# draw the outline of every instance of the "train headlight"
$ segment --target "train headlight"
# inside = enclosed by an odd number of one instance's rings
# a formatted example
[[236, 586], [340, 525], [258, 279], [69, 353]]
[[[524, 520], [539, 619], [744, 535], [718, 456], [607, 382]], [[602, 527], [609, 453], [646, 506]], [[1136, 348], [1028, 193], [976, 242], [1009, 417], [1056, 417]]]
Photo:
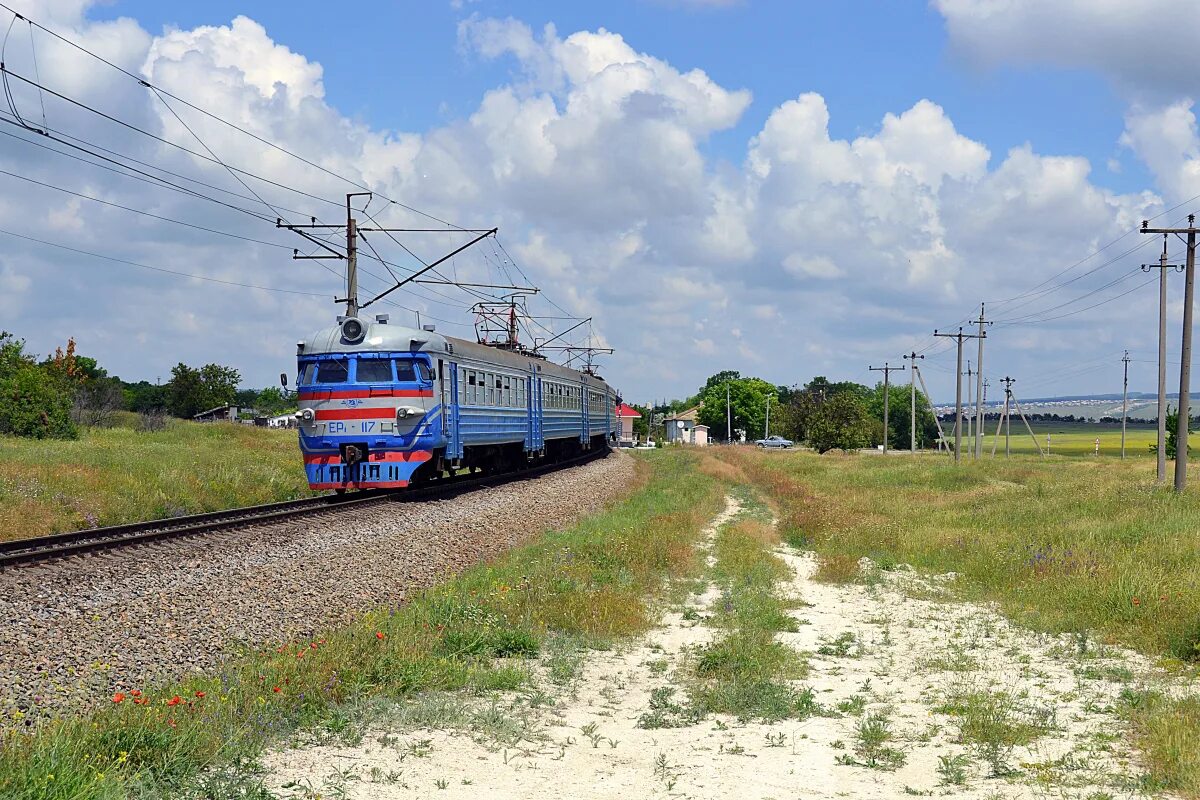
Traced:
[[398, 421], [408, 419], [409, 417], [418, 416], [423, 413], [423, 409], [411, 407], [412, 406], [401, 406], [396, 409], [396, 417]]
[[365, 326], [363, 322], [355, 317], [348, 317], [341, 322], [341, 330], [344, 340], [350, 343], [355, 343], [361, 340], [365, 333]]
[[306, 408], [295, 413], [295, 418], [298, 422], [305, 423], [311, 423], [314, 419], [314, 413], [312, 409]]
[[396, 409], [396, 416], [398, 420], [403, 420], [408, 418], [410, 412], [407, 407], [400, 407]]

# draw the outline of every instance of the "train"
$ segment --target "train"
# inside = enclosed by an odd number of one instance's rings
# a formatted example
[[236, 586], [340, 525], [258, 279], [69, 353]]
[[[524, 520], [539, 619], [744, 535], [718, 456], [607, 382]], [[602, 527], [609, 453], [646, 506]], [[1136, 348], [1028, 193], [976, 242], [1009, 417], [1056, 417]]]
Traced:
[[298, 342], [295, 390], [300, 406], [296, 416], [300, 446], [310, 489], [323, 490], [397, 489], [440, 477], [451, 470], [508, 471], [541, 461], [557, 461], [613, 444], [618, 432], [618, 393], [597, 375], [552, 363], [540, 354], [510, 345], [500, 346], [444, 336], [429, 326], [417, 329], [391, 324], [386, 314], [369, 320], [350, 315]]

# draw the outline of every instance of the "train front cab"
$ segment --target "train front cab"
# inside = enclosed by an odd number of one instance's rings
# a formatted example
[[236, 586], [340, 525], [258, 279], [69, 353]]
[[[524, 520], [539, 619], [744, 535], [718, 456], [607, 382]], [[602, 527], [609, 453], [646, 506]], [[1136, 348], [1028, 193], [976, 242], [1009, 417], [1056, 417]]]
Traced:
[[428, 357], [419, 353], [358, 352], [309, 355], [300, 359], [297, 387], [300, 402], [299, 437], [310, 489], [404, 488], [412, 481], [414, 472], [431, 459], [442, 438], [440, 410], [435, 397], [433, 374]]

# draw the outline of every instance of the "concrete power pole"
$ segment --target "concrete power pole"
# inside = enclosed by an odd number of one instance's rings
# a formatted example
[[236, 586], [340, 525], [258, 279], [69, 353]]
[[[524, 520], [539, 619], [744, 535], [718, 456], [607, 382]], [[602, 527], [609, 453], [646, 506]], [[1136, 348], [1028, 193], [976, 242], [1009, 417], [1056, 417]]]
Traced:
[[[967, 395], [965, 408], [969, 410], [972, 405], [972, 378], [976, 373], [972, 371], [971, 361], [968, 358], [967, 363], [966, 378]], [[966, 436], [972, 456], [974, 455], [972, 427], [974, 415], [969, 413], [965, 416]]]
[[1167, 346], [1166, 342], [1167, 276], [1168, 269], [1183, 270], [1183, 265], [1173, 265], [1168, 263], [1168, 235], [1163, 233], [1163, 251], [1158, 265], [1142, 264], [1142, 270], [1147, 272], [1152, 269], [1159, 268], [1159, 326], [1158, 357], [1157, 442], [1157, 481], [1160, 485], [1166, 482], [1166, 374]]
[[726, 381], [727, 420], [727, 442], [732, 444], [731, 412], [730, 397], [730, 390], [729, 383]]
[[981, 303], [980, 314], [977, 321], [978, 327], [978, 350], [976, 364], [976, 393], [974, 457], [978, 460], [982, 457], [984, 423], [983, 396], [984, 392], [983, 379], [983, 363], [985, 334], [984, 325], [992, 324], [985, 319], [984, 304]]
[[916, 393], [915, 382], [917, 377], [916, 358], [924, 359], [925, 355], [918, 355], [914, 350], [903, 357], [912, 362], [912, 370], [910, 373], [910, 412], [911, 416], [910, 427], [910, 453], [915, 454], [916, 450]]
[[771, 396], [769, 393], [766, 398], [766, 413], [764, 429], [764, 439], [769, 437], [769, 428], [770, 410]]
[[1196, 239], [1195, 214], [1188, 214], [1188, 228], [1150, 229], [1148, 221], [1143, 221], [1141, 233], [1181, 234], [1186, 233], [1187, 253], [1185, 267], [1184, 315], [1182, 336], [1176, 459], [1175, 465], [1174, 488], [1175, 492], [1182, 492], [1186, 486], [1187, 470], [1188, 433], [1190, 420], [1190, 371], [1191, 361]]
[[1128, 377], [1129, 351], [1125, 350], [1122, 360], [1124, 366], [1123, 389], [1123, 404], [1122, 423], [1121, 446], [1121, 458], [1125, 459], [1126, 428], [1128, 405], [1127, 399], [1128, 389]]
[[885, 360], [885, 364], [882, 368], [877, 368], [869, 366], [869, 371], [882, 371], [884, 374], [884, 420], [883, 443], [883, 452], [886, 456], [888, 448], [889, 426], [889, 380], [891, 371], [904, 371], [905, 367], [891, 367]]
[[962, 419], [962, 351], [964, 339], [972, 339], [981, 336], [986, 337], [986, 333], [972, 335], [963, 333], [961, 326], [957, 333], [940, 333], [935, 329], [933, 336], [938, 337], [957, 339], [956, 392], [955, 439], [954, 461], [957, 465], [961, 459]]

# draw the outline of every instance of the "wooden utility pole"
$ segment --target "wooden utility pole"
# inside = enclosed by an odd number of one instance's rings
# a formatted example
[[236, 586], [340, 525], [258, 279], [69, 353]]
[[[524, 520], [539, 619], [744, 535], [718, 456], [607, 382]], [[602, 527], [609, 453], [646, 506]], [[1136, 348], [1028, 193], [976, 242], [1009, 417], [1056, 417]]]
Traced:
[[889, 430], [889, 380], [891, 371], [904, 371], [905, 367], [891, 367], [885, 360], [885, 366], [878, 368], [869, 366], [869, 371], [882, 371], [884, 374], [884, 419], [883, 442], [883, 454], [887, 455]]
[[952, 338], [957, 340], [956, 392], [955, 431], [955, 440], [954, 459], [956, 464], [960, 462], [961, 458], [962, 423], [962, 356], [963, 340], [972, 339], [982, 336], [986, 337], [986, 333], [972, 335], [963, 333], [961, 326], [956, 333], [940, 333], [935, 329], [933, 336], [937, 337]]
[[1128, 386], [1128, 377], [1129, 351], [1125, 350], [1122, 360], [1124, 367], [1123, 390], [1123, 406], [1122, 421], [1121, 444], [1121, 458], [1125, 459], [1126, 428], [1128, 404], [1127, 402]]
[[916, 358], [924, 359], [925, 355], [919, 355], [914, 351], [904, 356], [904, 358], [912, 362], [912, 370], [910, 373], [910, 412], [911, 416], [910, 427], [910, 452], [915, 455], [916, 449], [916, 392], [915, 383], [917, 376]]
[[1152, 269], [1159, 268], [1159, 311], [1157, 424], [1157, 481], [1160, 485], [1166, 482], [1166, 371], [1167, 347], [1166, 341], [1167, 279], [1168, 269], [1182, 270], [1184, 265], [1173, 265], [1168, 263], [1168, 235], [1163, 233], [1163, 251], [1158, 265], [1142, 264], [1142, 270], [1147, 272]]
[[1185, 286], [1179, 393], [1179, 402], [1174, 487], [1175, 492], [1182, 492], [1186, 486], [1188, 449], [1188, 432], [1190, 420], [1190, 369], [1191, 361], [1196, 239], [1195, 214], [1188, 214], [1188, 228], [1150, 229], [1148, 221], [1143, 221], [1141, 233], [1186, 234], [1187, 253], [1185, 267]]

